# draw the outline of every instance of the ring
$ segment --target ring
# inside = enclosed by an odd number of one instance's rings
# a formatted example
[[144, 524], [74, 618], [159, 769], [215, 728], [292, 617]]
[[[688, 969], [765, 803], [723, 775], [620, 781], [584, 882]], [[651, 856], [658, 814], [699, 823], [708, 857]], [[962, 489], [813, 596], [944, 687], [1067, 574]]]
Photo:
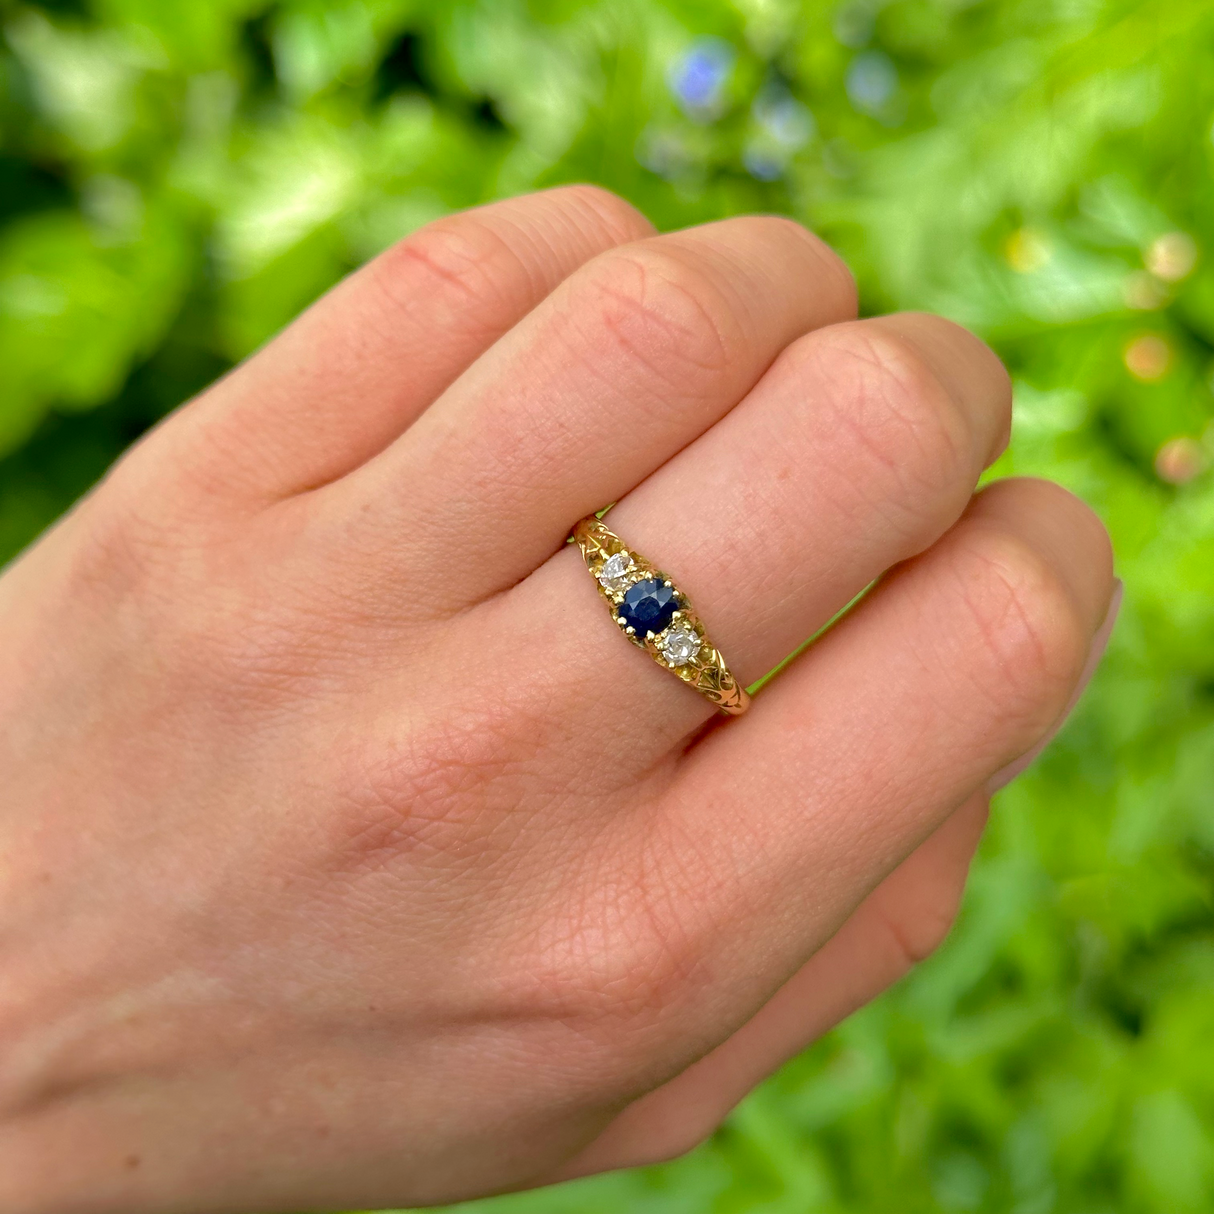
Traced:
[[614, 619], [628, 639], [728, 715], [741, 715], [749, 706], [750, 696], [737, 682], [688, 601], [669, 577], [620, 539], [596, 514], [579, 521], [572, 535]]

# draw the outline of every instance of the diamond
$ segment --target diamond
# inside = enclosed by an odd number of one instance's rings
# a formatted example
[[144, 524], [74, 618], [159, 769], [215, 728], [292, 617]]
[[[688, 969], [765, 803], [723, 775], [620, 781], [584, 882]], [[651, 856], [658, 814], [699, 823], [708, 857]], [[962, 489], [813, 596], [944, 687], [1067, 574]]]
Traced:
[[697, 634], [689, 628], [679, 627], [670, 631], [662, 641], [661, 648], [666, 660], [673, 666], [685, 665], [696, 657], [701, 647], [702, 642]]
[[626, 581], [628, 572], [633, 568], [634, 563], [630, 554], [625, 551], [621, 551], [608, 558], [604, 563], [598, 575], [599, 582], [610, 591], [617, 592], [623, 589]]
[[637, 639], [643, 639], [649, 631], [657, 635], [667, 628], [676, 610], [680, 609], [680, 603], [672, 587], [655, 578], [649, 578], [635, 583], [628, 589], [618, 609], [618, 615], [624, 618], [627, 625], [634, 628]]

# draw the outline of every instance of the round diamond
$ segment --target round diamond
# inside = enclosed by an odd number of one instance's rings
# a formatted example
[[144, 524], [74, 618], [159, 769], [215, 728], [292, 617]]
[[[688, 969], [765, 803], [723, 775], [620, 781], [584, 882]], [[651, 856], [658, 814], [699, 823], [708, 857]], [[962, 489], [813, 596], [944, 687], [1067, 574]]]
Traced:
[[681, 666], [693, 660], [697, 655], [701, 647], [701, 639], [692, 629], [680, 627], [669, 632], [662, 642], [662, 652], [669, 663], [674, 666]]
[[603, 586], [610, 591], [617, 592], [623, 589], [628, 573], [633, 567], [634, 563], [630, 554], [626, 550], [610, 556], [604, 563], [598, 575], [598, 579]]

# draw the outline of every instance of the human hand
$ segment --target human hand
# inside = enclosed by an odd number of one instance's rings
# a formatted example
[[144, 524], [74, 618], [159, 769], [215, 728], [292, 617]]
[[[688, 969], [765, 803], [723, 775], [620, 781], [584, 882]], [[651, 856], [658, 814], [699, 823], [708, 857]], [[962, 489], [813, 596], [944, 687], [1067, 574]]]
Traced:
[[[782, 218], [741, 218], [660, 237], [626, 204], [595, 189], [573, 188], [498, 204], [429, 226], [349, 278], [262, 351], [146, 437], [89, 498], [0, 578], [0, 1212], [273, 1211], [428, 1204], [663, 1158], [693, 1146], [763, 1075], [926, 956], [947, 930], [981, 828], [990, 776], [1035, 745], [1064, 713], [1111, 598], [1111, 560], [1105, 532], [1085, 506], [1050, 484], [1010, 480], [970, 497], [1009, 432], [1007, 375], [979, 341], [945, 320], [914, 314], [855, 322], [851, 279], [821, 242]], [[742, 681], [757, 679], [890, 569], [861, 605], [764, 688], [748, 715], [730, 721], [618, 636], [567, 533], [574, 521], [616, 499], [610, 526], [677, 578]]]

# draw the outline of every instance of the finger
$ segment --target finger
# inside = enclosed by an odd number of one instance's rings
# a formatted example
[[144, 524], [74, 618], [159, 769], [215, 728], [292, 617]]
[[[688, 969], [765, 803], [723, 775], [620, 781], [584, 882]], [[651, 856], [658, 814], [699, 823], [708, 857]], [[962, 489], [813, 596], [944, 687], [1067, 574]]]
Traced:
[[[840, 260], [800, 225], [774, 217], [748, 217], [652, 238], [604, 254], [575, 274], [470, 368], [390, 450], [327, 493], [331, 550], [374, 565], [383, 594], [398, 597], [401, 584], [445, 561], [452, 596], [435, 607], [458, 608], [520, 580], [557, 549], [575, 519], [617, 498], [729, 411], [789, 341], [818, 326], [854, 314], [854, 287]], [[410, 536], [407, 552], [398, 540]]]
[[747, 402], [613, 509], [609, 521], [645, 551], [661, 552], [663, 566], [679, 569], [680, 583], [747, 684], [763, 675], [890, 566], [927, 548], [962, 515], [982, 471], [1006, 444], [1011, 412], [1010, 380], [995, 354], [970, 332], [938, 316], [903, 313], [820, 330], [789, 350]]
[[[955, 521], [968, 502], [981, 471], [1006, 440], [1011, 392], [1006, 373], [989, 349], [970, 333], [935, 316], [905, 315], [830, 326], [799, 340], [781, 356], [743, 403], [620, 502], [606, 520], [627, 542], [670, 574], [705, 622], [709, 634], [744, 685], [758, 678], [815, 632], [886, 569], [927, 547]], [[567, 712], [587, 729], [607, 730], [641, 769], [712, 715], [713, 707], [617, 634], [575, 549], [561, 552], [501, 602], [497, 626], [516, 635], [517, 681], [529, 678], [524, 665], [565, 672]], [[553, 625], [553, 605], [560, 605], [563, 627]]]
[[427, 225], [344, 280], [233, 374], [218, 382], [158, 433], [144, 463], [203, 478], [260, 498], [283, 496], [333, 480], [372, 457], [397, 438], [460, 373], [579, 266], [605, 250], [652, 234], [652, 225], [624, 200], [596, 187], [572, 186], [483, 206]]
[[1051, 729], [1026, 753], [995, 773], [988, 782], [986, 788], [988, 795], [992, 796], [1010, 783], [1031, 766], [1046, 749], [1066, 719], [1078, 704], [1085, 690], [1101, 664], [1116, 625], [1124, 595], [1124, 583], [1116, 579], [1106, 618], [1093, 639], [1083, 671], [1066, 707]]
[[942, 943], [956, 916], [967, 874], [987, 817], [987, 796], [979, 792], [950, 816], [863, 900], [834, 936], [736, 1033], [682, 1073], [629, 1106], [598, 1138], [561, 1170], [555, 1181], [617, 1168], [639, 1166], [678, 1157], [708, 1137], [743, 1096], [792, 1057], [900, 979]]
[[[611, 862], [652, 875], [636, 895], [654, 936], [650, 956], [620, 958], [645, 974], [643, 993], [670, 1048], [703, 1052], [751, 1016], [837, 929], [860, 901], [989, 776], [1047, 732], [1067, 702], [1110, 600], [1113, 573], [1107, 535], [1091, 511], [1058, 487], [1037, 481], [1005, 481], [979, 495], [960, 523], [926, 554], [904, 566], [765, 690], [749, 714], [710, 734], [689, 752], [659, 814], [634, 817], [622, 806]], [[690, 984], [687, 974], [718, 976]]]

